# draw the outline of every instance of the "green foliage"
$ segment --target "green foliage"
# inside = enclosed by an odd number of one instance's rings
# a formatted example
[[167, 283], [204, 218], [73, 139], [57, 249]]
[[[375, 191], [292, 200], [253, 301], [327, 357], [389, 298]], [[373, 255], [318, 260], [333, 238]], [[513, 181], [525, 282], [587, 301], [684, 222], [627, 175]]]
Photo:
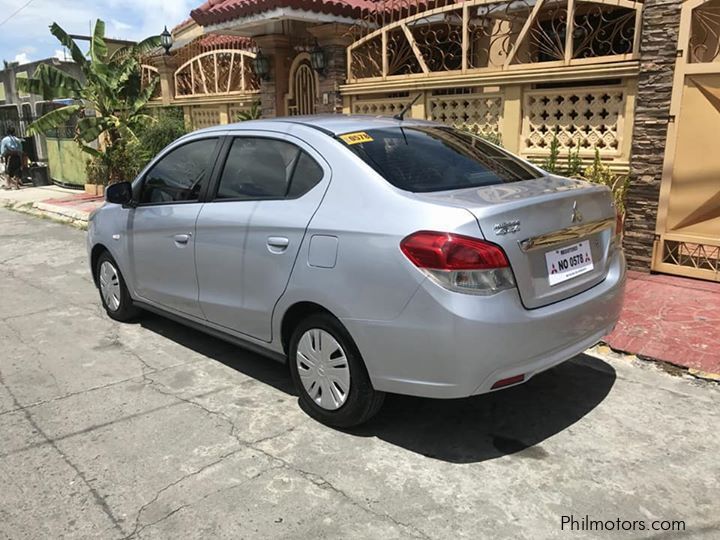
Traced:
[[102, 185], [125, 181], [132, 181], [140, 171], [142, 167], [140, 147], [138, 142], [123, 139], [106, 148], [104, 152], [99, 152], [87, 163], [86, 172], [89, 183]]
[[166, 107], [168, 108], [158, 109], [155, 115], [155, 122], [146, 126], [138, 132], [140, 167], [141, 168], [168, 145], [180, 137], [187, 133], [182, 109], [177, 107]]
[[171, 143], [187, 133], [184, 123], [182, 108], [171, 107], [156, 110], [154, 115], [155, 121], [137, 130], [137, 140], [122, 139], [107, 149], [104, 154], [100, 153], [88, 163], [87, 171], [88, 179], [93, 183], [103, 183], [107, 180], [111, 183], [122, 181], [132, 181], [152, 159]]
[[560, 144], [557, 136], [557, 132], [554, 132], [550, 145], [550, 150], [549, 154], [541, 164], [541, 168], [552, 174], [560, 174], [559, 166], [558, 162], [560, 154]]
[[[55, 22], [49, 30], [69, 52], [83, 74], [83, 82], [49, 65], [40, 66], [31, 79], [18, 80], [19, 90], [40, 95], [46, 100], [61, 98], [70, 98], [75, 103], [52, 111], [35, 121], [27, 130], [30, 135], [42, 133], [65, 126], [73, 116], [83, 117], [77, 123], [75, 139], [82, 149], [93, 157], [91, 164], [92, 177], [105, 183], [127, 178], [127, 154], [131, 148], [137, 148], [139, 132], [155, 121], [143, 112], [155, 89], [156, 82], [142, 89], [141, 80], [140, 56], [161, 45], [159, 36], [150, 37], [137, 44], [120, 48], [110, 55], [105, 39], [105, 23], [99, 19], [95, 25], [88, 57], [84, 55], [75, 41]], [[98, 139], [103, 149], [102, 153], [89, 144]], [[101, 169], [108, 173], [102, 178], [97, 174]], [[86, 111], [94, 111], [94, 115], [86, 115]]]
[[610, 168], [601, 161], [599, 150], [596, 147], [593, 163], [584, 170], [583, 179], [590, 182], [607, 186], [612, 190], [617, 208], [620, 213], [624, 215], [625, 209], [625, 200], [627, 191], [629, 184], [629, 177], [625, 175], [618, 175], [612, 172]]
[[240, 122], [258, 119], [262, 118], [262, 113], [260, 103], [256, 101], [252, 103], [251, 107], [249, 109], [241, 111], [236, 115], [236, 121]]
[[629, 183], [628, 176], [615, 174], [601, 159], [599, 149], [595, 148], [593, 163], [583, 169], [583, 162], [580, 156], [580, 145], [568, 150], [567, 162], [562, 166], [560, 162], [560, 143], [555, 133], [550, 145], [550, 153], [541, 164], [541, 168], [550, 173], [568, 177], [582, 179], [590, 182], [607, 186], [612, 190], [617, 208], [623, 215], [625, 210], [625, 199]]
[[551, 174], [555, 174], [572, 178], [578, 178], [582, 177], [583, 167], [583, 162], [580, 156], [580, 142], [574, 147], [568, 149], [567, 159], [564, 164], [560, 161], [560, 142], [557, 136], [557, 131], [553, 133], [553, 137], [550, 143], [549, 154], [542, 162], [540, 167]]
[[566, 167], [564, 173], [565, 176], [573, 178], [577, 178], [581, 176], [583, 171], [583, 163], [580, 157], [580, 142], [573, 148], [568, 149], [568, 154]]

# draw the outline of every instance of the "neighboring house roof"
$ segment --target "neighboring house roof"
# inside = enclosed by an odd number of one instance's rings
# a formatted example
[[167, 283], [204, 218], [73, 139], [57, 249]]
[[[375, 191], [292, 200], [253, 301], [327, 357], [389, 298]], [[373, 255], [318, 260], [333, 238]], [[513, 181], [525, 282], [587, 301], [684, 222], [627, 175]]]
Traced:
[[172, 28], [171, 32], [174, 34], [183, 30], [189, 27], [193, 24], [195, 24], [194, 18], [190, 17], [183, 21]]
[[191, 17], [199, 24], [204, 26], [222, 23], [239, 18], [257, 14], [280, 8], [288, 8], [354, 18], [360, 18], [363, 11], [375, 9], [377, 4], [370, 0], [209, 0], [191, 12]]

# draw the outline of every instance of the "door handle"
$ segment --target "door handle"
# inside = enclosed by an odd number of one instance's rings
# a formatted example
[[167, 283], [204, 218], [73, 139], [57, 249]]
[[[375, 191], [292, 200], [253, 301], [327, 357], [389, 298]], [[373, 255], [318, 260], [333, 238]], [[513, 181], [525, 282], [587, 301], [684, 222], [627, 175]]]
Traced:
[[285, 237], [268, 237], [267, 243], [269, 250], [273, 253], [281, 253], [286, 250], [289, 245], [289, 239]]
[[185, 234], [178, 234], [174, 236], [174, 241], [179, 244], [187, 244], [192, 236], [192, 233], [189, 233]]

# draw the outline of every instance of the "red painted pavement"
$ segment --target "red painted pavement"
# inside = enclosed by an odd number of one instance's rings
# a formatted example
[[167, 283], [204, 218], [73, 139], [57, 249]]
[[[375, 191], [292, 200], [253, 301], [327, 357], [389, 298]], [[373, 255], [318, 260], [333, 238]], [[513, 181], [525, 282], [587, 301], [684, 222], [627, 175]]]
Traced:
[[664, 275], [653, 275], [630, 271], [623, 311], [615, 332], [605, 339], [609, 346], [616, 350], [638, 355], [713, 374], [720, 374], [720, 284]]
[[104, 197], [93, 196], [86, 193], [79, 193], [79, 194], [57, 199], [55, 198], [44, 201], [43, 202], [57, 206], [60, 206], [89, 213], [104, 204]]

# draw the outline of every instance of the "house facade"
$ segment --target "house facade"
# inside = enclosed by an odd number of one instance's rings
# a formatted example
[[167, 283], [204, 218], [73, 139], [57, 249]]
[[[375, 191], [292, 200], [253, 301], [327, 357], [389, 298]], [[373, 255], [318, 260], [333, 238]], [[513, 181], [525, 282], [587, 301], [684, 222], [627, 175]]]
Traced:
[[410, 117], [431, 119], [467, 129], [500, 141], [509, 150], [536, 161], [546, 158], [555, 139], [562, 159], [572, 150], [589, 162], [597, 151], [613, 170], [630, 178], [625, 225], [625, 247], [631, 267], [720, 281], [720, 153], [712, 150], [720, 130], [720, 0], [463, 0], [210, 0], [191, 12], [191, 17], [174, 30], [175, 44], [169, 54], [147, 59], [147, 78], [160, 78], [159, 104], [184, 106], [187, 122], [195, 128], [233, 121], [256, 102], [263, 117], [337, 112], [392, 115], [411, 103]]

